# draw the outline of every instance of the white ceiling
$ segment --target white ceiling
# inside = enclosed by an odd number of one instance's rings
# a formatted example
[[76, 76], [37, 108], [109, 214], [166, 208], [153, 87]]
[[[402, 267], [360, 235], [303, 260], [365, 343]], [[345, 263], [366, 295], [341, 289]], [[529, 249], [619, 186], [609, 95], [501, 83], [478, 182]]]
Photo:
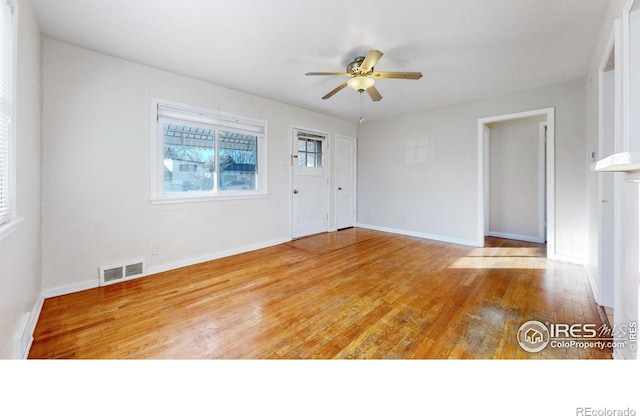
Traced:
[[376, 84], [384, 99], [374, 104], [365, 94], [364, 110], [367, 120], [396, 115], [542, 85], [571, 80], [586, 76], [591, 54], [607, 6], [608, 0], [378, 0], [359, 1], [328, 0], [31, 0], [45, 36], [118, 57], [260, 96], [357, 122], [360, 110], [360, 96], [355, 90], [345, 89], [326, 101], [320, 98], [346, 79], [337, 77], [308, 77], [303, 74], [312, 71], [342, 72], [350, 61], [374, 48], [385, 53], [376, 66], [376, 71], [421, 71], [424, 76], [419, 80], [379, 79]]

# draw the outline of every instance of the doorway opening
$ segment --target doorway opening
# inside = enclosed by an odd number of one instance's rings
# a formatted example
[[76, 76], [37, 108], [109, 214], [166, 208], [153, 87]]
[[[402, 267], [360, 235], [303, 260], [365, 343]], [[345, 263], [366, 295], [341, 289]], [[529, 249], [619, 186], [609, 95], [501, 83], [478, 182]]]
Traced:
[[[542, 109], [478, 119], [478, 218], [477, 245], [483, 247], [485, 236], [493, 236], [547, 244], [547, 258], [556, 258], [555, 246], [554, 151], [554, 122], [555, 108]], [[519, 207], [527, 211], [525, 222]], [[525, 165], [530, 167], [524, 170]], [[527, 134], [521, 133], [528, 130]]]

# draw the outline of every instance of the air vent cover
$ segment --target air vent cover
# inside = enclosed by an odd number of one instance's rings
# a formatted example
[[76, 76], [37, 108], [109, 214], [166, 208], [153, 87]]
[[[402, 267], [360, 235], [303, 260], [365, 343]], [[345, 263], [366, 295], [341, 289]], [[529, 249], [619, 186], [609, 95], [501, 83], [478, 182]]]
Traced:
[[116, 280], [122, 279], [124, 277], [123, 274], [123, 270], [121, 266], [120, 267], [110, 268], [103, 271], [103, 280], [106, 282], [110, 282]]
[[138, 263], [126, 265], [125, 268], [125, 277], [129, 277], [137, 275], [141, 275], [143, 272], [144, 267], [142, 262], [138, 262]]
[[109, 284], [132, 279], [138, 277], [142, 277], [144, 274], [145, 265], [143, 260], [135, 260], [130, 262], [126, 262], [122, 264], [100, 267], [100, 285], [103, 286]]

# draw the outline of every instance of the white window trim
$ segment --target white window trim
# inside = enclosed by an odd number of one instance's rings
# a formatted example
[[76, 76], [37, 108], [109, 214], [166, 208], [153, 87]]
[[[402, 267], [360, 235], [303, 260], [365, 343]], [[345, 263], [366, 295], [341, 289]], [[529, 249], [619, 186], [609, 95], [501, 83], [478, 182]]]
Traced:
[[[169, 204], [248, 199], [265, 198], [269, 196], [267, 189], [268, 179], [268, 125], [266, 120], [255, 119], [195, 106], [156, 98], [152, 98], [151, 125], [151, 169], [150, 180], [151, 184], [149, 201], [153, 204]], [[164, 149], [163, 140], [158, 121], [162, 116], [176, 118], [197, 123], [203, 123], [221, 128], [232, 128], [237, 131], [244, 131], [258, 136], [259, 140], [257, 149], [259, 169], [257, 190], [227, 190], [220, 192], [211, 192], [207, 191], [169, 194], [164, 194], [163, 185], [162, 162]], [[159, 118], [158, 107], [162, 107], [162, 114]]]
[[4, 0], [12, 10], [11, 25], [11, 60], [10, 89], [11, 93], [10, 100], [10, 119], [8, 149], [8, 208], [9, 216], [8, 220], [0, 225], [0, 241], [8, 236], [23, 219], [17, 216], [16, 189], [16, 121], [16, 95], [17, 73], [17, 32], [18, 10], [18, 3], [13, 0]]

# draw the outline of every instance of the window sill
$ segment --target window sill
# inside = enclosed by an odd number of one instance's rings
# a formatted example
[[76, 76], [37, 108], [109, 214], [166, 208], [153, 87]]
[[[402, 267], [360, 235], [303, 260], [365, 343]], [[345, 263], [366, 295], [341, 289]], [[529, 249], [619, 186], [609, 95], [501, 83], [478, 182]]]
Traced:
[[16, 228], [18, 224], [24, 220], [24, 218], [20, 217], [16, 218], [14, 218], [8, 221], [7, 223], [0, 225], [0, 241], [2, 240], [11, 234]]
[[636, 151], [637, 152], [629, 152], [617, 153], [596, 162], [593, 167], [593, 171], [600, 172], [630, 172], [640, 170], [640, 152]]
[[269, 197], [269, 193], [254, 193], [250, 194], [240, 194], [218, 195], [213, 196], [211, 195], [183, 196], [184, 195], [176, 196], [162, 196], [149, 198], [149, 201], [154, 205], [169, 204], [178, 204], [191, 203], [208, 202], [251, 199], [260, 199]]

